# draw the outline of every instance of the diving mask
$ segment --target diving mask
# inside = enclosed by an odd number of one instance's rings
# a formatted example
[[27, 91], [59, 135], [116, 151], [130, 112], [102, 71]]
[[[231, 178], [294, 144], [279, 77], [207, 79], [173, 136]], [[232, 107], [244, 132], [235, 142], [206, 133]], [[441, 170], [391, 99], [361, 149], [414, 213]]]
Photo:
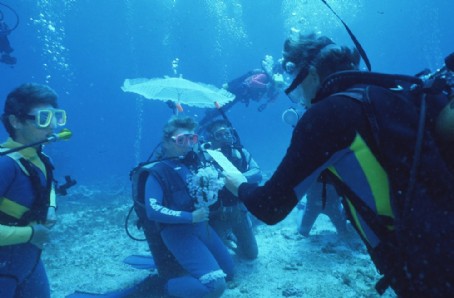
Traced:
[[214, 139], [219, 142], [223, 143], [224, 142], [233, 143], [234, 141], [234, 137], [231, 129], [227, 127], [222, 127], [218, 129], [213, 133], [213, 135]]
[[197, 134], [178, 134], [180, 135], [172, 136], [171, 138], [176, 144], [177, 145], [181, 147], [186, 147], [193, 146], [198, 143], [198, 140], [199, 138]]
[[65, 125], [67, 120], [66, 111], [61, 109], [41, 109], [37, 111], [35, 115], [25, 115], [25, 118], [29, 120], [34, 120], [37, 127], [42, 128], [46, 128], [53, 124], [56, 126], [63, 126]]

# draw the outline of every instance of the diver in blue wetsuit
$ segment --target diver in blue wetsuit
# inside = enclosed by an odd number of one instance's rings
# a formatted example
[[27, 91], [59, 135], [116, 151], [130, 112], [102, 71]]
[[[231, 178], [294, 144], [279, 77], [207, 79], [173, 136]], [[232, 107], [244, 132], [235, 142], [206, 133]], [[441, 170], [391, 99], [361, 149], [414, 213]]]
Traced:
[[165, 294], [177, 297], [220, 297], [226, 288], [226, 278], [231, 278], [234, 270], [233, 260], [222, 241], [208, 223], [209, 217], [208, 206], [216, 201], [218, 190], [223, 186], [223, 181], [219, 178], [219, 174], [214, 167], [202, 164], [193, 150], [198, 142], [198, 137], [195, 133], [196, 124], [192, 118], [186, 117], [180, 118], [176, 117], [171, 119], [164, 128], [163, 145], [163, 154], [160, 160], [136, 169], [133, 175], [133, 189], [135, 208], [140, 224], [143, 228], [160, 277], [163, 281]]
[[[0, 157], [0, 298], [26, 298], [30, 297], [45, 298], [51, 297], [48, 280], [41, 258], [42, 251], [44, 244], [48, 242], [50, 237], [50, 228], [55, 224], [56, 218], [55, 213], [56, 205], [53, 187], [53, 167], [48, 158], [42, 151], [42, 147], [37, 145]], [[55, 92], [45, 85], [33, 84], [23, 84], [9, 94], [6, 100], [2, 121], [10, 137], [0, 146], [3, 151], [38, 142], [50, 137], [57, 126], [63, 126], [66, 122], [66, 111], [57, 108], [57, 96]]]
[[[284, 47], [284, 68], [295, 78], [286, 91], [292, 101], [302, 103], [308, 108], [295, 127], [289, 148], [273, 176], [261, 188], [247, 183], [245, 178], [238, 174], [226, 173], [226, 187], [238, 196], [252, 214], [269, 224], [274, 224], [285, 218], [298, 203], [298, 199], [316, 180], [322, 171], [328, 170], [333, 180], [345, 196], [344, 206], [351, 222], [366, 245], [373, 261], [383, 277], [376, 285], [377, 292], [382, 293], [390, 286], [399, 297], [454, 297], [454, 173], [450, 171], [447, 160], [440, 154], [439, 148], [447, 145], [438, 141], [441, 132], [435, 127], [440, 111], [447, 107], [450, 99], [442, 92], [417, 93], [424, 82], [415, 77], [358, 72], [360, 57], [358, 51], [336, 45], [329, 37], [312, 34], [295, 36], [286, 40]], [[426, 110], [423, 104], [426, 98], [427, 102]]]

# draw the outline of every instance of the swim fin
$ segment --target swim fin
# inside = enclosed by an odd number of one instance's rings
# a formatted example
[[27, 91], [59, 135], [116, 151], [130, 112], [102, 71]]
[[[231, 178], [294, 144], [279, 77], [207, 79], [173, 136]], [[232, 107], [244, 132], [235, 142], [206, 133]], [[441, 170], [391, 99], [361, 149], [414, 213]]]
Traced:
[[124, 263], [129, 265], [137, 269], [145, 269], [149, 270], [156, 269], [156, 268], [153, 257], [150, 255], [130, 255], [123, 260]]
[[143, 280], [137, 284], [129, 288], [108, 292], [109, 293], [100, 294], [78, 291], [65, 297], [66, 298], [141, 298], [145, 297], [150, 298], [154, 297], [158, 298], [162, 297], [166, 297], [164, 288], [165, 282], [163, 279], [156, 275], [149, 275]]
[[102, 294], [91, 293], [87, 292], [77, 291], [72, 294], [66, 296], [65, 298], [125, 298], [132, 290], [132, 288], [128, 288], [123, 290], [118, 290]]

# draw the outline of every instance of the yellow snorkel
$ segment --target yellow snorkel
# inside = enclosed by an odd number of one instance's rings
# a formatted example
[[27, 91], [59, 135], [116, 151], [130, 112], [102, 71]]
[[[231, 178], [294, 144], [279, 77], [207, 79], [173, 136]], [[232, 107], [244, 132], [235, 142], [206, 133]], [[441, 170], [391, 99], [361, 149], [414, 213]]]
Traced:
[[0, 156], [6, 155], [15, 152], [19, 151], [26, 148], [35, 146], [40, 145], [45, 143], [54, 142], [62, 140], [67, 140], [72, 136], [72, 132], [68, 129], [64, 128], [61, 132], [52, 134], [52, 135], [43, 140], [29, 144], [14, 148], [4, 151], [0, 152]]
[[72, 137], [72, 133], [69, 129], [65, 128], [60, 131], [62, 132], [52, 134], [51, 136], [47, 137], [45, 142], [54, 142], [62, 140], [67, 140]]

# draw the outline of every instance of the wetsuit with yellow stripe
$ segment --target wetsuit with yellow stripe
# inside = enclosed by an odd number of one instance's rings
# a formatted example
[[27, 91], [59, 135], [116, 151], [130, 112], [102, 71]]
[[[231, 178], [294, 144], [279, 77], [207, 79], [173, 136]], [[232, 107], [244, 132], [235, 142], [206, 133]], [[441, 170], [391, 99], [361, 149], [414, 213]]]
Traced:
[[[50, 297], [48, 280], [41, 259], [41, 250], [29, 242], [33, 232], [30, 225], [37, 221], [44, 223], [49, 206], [55, 207], [55, 196], [48, 181], [50, 170], [48, 162], [43, 162], [43, 154], [38, 154], [35, 148], [28, 148], [0, 157], [0, 297]], [[22, 145], [10, 139], [1, 146], [3, 150], [18, 147]], [[35, 185], [30, 175], [31, 170], [40, 185]], [[45, 202], [37, 203], [37, 196], [39, 192]]]
[[[356, 207], [349, 197], [344, 203], [354, 225], [363, 238], [379, 270], [396, 278], [391, 285], [399, 295], [408, 296], [417, 293], [437, 297], [437, 293], [450, 294], [454, 292], [450, 284], [454, 266], [454, 220], [452, 203], [454, 199], [453, 178], [440, 156], [429, 131], [425, 132], [417, 184], [412, 201], [412, 215], [404, 224], [411, 229], [405, 231], [401, 239], [406, 244], [400, 249], [392, 249], [398, 247], [395, 217], [401, 211], [409, 179], [409, 174], [414, 150], [418, 124], [418, 113], [413, 105], [379, 87], [370, 87], [372, 106], [379, 129], [375, 136], [362, 102], [339, 94], [333, 94], [316, 103], [303, 115], [295, 129], [286, 154], [272, 177], [261, 188], [245, 183], [239, 187], [239, 197], [254, 215], [269, 224], [274, 224], [282, 220], [297, 204], [299, 199], [316, 180], [322, 171], [328, 169], [340, 179], [382, 223], [381, 229], [387, 235], [377, 232], [368, 216]], [[402, 277], [403, 269], [406, 265], [407, 277]], [[434, 121], [428, 116], [428, 127]], [[402, 258], [402, 263], [395, 265]]]

